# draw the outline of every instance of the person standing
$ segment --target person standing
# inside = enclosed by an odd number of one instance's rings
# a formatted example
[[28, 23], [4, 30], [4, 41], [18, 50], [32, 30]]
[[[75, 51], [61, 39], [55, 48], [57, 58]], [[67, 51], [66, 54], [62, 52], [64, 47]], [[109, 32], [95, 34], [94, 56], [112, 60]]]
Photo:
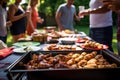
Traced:
[[14, 42], [17, 42], [19, 38], [21, 38], [25, 37], [26, 27], [27, 19], [26, 18], [29, 14], [29, 12], [24, 12], [24, 11], [20, 5], [20, 2], [23, 0], [15, 0], [15, 3], [9, 6], [8, 15], [9, 13], [9, 20], [12, 21], [12, 26], [10, 27], [10, 31]]
[[5, 44], [7, 40], [7, 26], [11, 26], [11, 22], [9, 21], [7, 21], [7, 13], [6, 8], [7, 4], [7, 0], [0, 0], [0, 40], [2, 40]]
[[84, 15], [90, 15], [90, 27], [89, 36], [94, 40], [102, 44], [104, 44], [108, 46], [109, 46], [109, 50], [112, 51], [113, 51], [112, 46], [113, 31], [112, 27], [113, 23], [112, 18], [112, 12], [109, 8], [108, 10], [108, 6], [103, 4], [100, 0], [90, 0], [90, 3], [89, 4], [90, 8], [84, 11], [79, 13], [79, 16]]
[[38, 9], [37, 8], [39, 4], [39, 0], [31, 0], [30, 5], [29, 7], [28, 5], [28, 10], [30, 11], [30, 15], [28, 21], [29, 19], [27, 26], [27, 34], [30, 36], [37, 28], [37, 23], [43, 23], [44, 19], [43, 20], [40, 16], [39, 18]]
[[67, 0], [67, 2], [60, 5], [57, 10], [56, 12], [56, 16], [55, 17], [58, 27], [59, 31], [66, 30], [64, 29], [74, 30], [73, 23], [74, 18], [79, 21], [80, 19], [76, 14], [76, 10], [74, 4], [73, 6], [74, 0]]
[[102, 4], [105, 4], [109, 6], [107, 7], [113, 11], [115, 11], [117, 14], [117, 45], [118, 55], [120, 55], [120, 0], [100, 0], [104, 3]]

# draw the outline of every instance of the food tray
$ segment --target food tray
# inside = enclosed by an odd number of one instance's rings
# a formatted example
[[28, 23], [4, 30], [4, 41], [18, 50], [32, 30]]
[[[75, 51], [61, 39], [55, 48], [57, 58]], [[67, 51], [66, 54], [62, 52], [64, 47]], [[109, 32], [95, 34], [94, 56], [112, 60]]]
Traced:
[[[85, 50], [75, 45], [65, 45], [61, 44], [63, 45], [59, 44], [48, 44], [44, 46], [40, 49], [44, 51], [49, 51], [54, 52], [52, 51], [56, 52], [60, 52], [64, 51], [62, 52], [67, 51], [77, 51], [75, 50], [79, 51], [83, 50], [81, 51]], [[50, 49], [49, 50], [49, 48], [50, 48]]]
[[[22, 58], [17, 61], [16, 62], [16, 63], [11, 66], [9, 70], [9, 74], [12, 80], [12, 77], [16, 74], [26, 73], [28, 80], [41, 80], [39, 79], [46, 80], [62, 80], [60, 79], [65, 80], [65, 79], [68, 80], [93, 80], [91, 79], [96, 80], [110, 80], [112, 79], [117, 80], [116, 78], [120, 77], [119, 76], [118, 72], [120, 72], [120, 60], [112, 55], [112, 54], [105, 50], [100, 50], [102, 51], [98, 51], [98, 53], [103, 55], [105, 59], [106, 59], [110, 62], [113, 63], [113, 62], [117, 64], [118, 67], [116, 68], [105, 68], [95, 69], [97, 68], [91, 69], [69, 69], [65, 68], [57, 69], [44, 69], [30, 70], [26, 70], [25, 67], [22, 67], [19, 65], [21, 62], [26, 63], [31, 60], [31, 55], [36, 54], [42, 53], [45, 54], [51, 53], [55, 55], [59, 54], [60, 53], [65, 54], [69, 53], [67, 51], [65, 52], [51, 52], [47, 51], [46, 53], [46, 51], [32, 52], [29, 53], [24, 55]], [[82, 52], [84, 51], [79, 51], [79, 53]], [[86, 51], [89, 52], [91, 51]]]

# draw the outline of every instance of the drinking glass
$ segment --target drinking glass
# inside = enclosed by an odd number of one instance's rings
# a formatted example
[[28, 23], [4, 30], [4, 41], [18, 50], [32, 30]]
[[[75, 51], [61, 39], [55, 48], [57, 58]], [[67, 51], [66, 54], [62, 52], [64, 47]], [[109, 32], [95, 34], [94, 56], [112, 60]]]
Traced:
[[[79, 12], [81, 12], [85, 10], [85, 6], [79, 6]], [[83, 18], [85, 16], [80, 16], [78, 17]]]

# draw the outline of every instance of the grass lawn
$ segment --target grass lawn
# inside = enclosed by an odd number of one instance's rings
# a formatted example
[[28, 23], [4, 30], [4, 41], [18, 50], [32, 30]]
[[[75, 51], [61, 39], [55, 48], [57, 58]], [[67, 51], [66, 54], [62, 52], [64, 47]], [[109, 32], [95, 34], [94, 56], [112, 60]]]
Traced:
[[[114, 52], [115, 53], [117, 54], [117, 47], [116, 42], [117, 44], [116, 35], [116, 27], [113, 27], [113, 41], [112, 39]], [[77, 31], [82, 31], [86, 33], [88, 36], [89, 30], [89, 26], [76, 26], [75, 29], [79, 30]], [[12, 46], [12, 38], [10, 34], [8, 34], [7, 44], [9, 47]]]

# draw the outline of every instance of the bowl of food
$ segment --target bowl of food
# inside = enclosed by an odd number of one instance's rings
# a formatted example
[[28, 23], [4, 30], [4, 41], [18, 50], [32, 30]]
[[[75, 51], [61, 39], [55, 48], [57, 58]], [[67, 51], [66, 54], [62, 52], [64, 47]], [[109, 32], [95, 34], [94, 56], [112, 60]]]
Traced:
[[20, 38], [19, 37], [18, 42], [25, 42], [33, 40], [29, 37], [30, 38]]
[[56, 27], [54, 26], [46, 26], [48, 27], [44, 27], [44, 30], [49, 33], [53, 32], [54, 30], [55, 32]]
[[75, 38], [60, 38], [59, 41], [59, 43], [66, 45], [71, 45], [75, 44], [76, 40], [78, 39]]

